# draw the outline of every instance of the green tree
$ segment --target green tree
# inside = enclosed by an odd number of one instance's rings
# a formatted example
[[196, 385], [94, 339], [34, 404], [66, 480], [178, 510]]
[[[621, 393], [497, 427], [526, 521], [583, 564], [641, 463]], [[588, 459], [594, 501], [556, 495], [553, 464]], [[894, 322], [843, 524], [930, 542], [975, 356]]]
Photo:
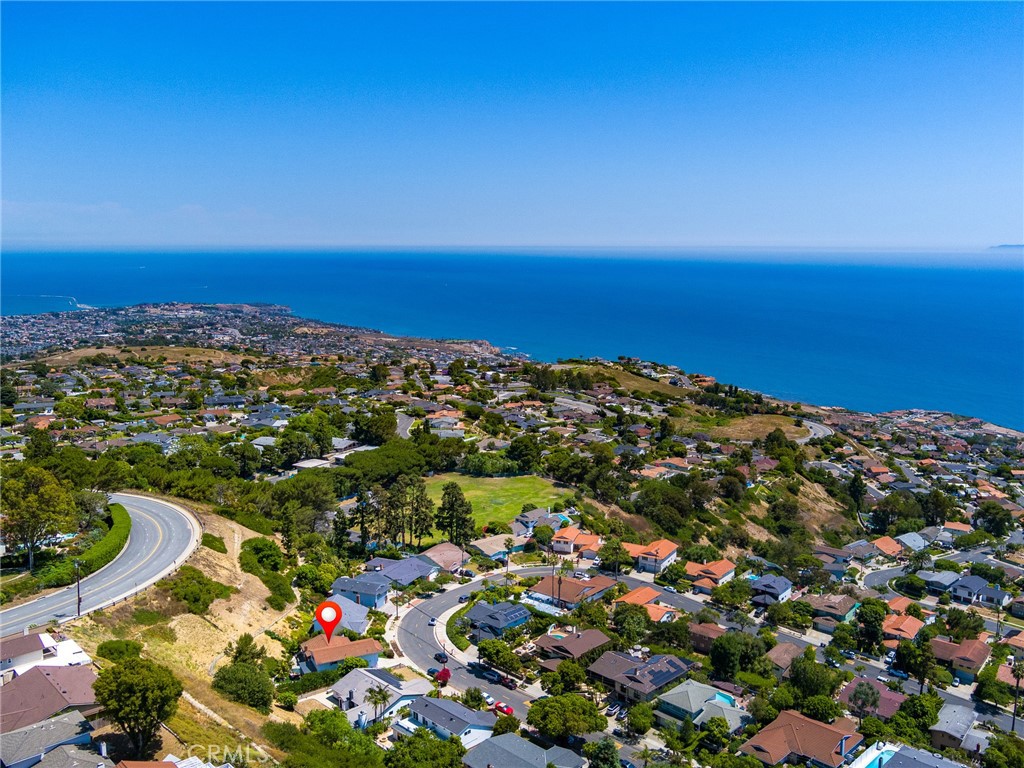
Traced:
[[513, 715], [502, 715], [497, 718], [493, 730], [493, 735], [496, 736], [508, 733], [518, 733], [521, 727], [521, 721]]
[[1024, 678], [1024, 662], [1016, 661], [1012, 668], [1012, 674], [1015, 681], [1014, 694], [1014, 705], [1011, 732], [1016, 733], [1016, 721], [1018, 713], [1018, 704], [1020, 684], [1021, 679]]
[[533, 435], [527, 434], [514, 439], [506, 450], [506, 456], [515, 463], [519, 471], [524, 474], [533, 472], [540, 466], [542, 449], [537, 439]]
[[613, 571], [618, 574], [621, 569], [630, 568], [633, 564], [633, 558], [627, 551], [618, 538], [611, 538], [598, 550], [598, 556], [601, 560], [601, 569], [607, 571]]
[[866, 681], [861, 681], [854, 688], [849, 697], [851, 708], [858, 717], [860, 725], [863, 725], [864, 717], [875, 712], [880, 702], [880, 693], [876, 688]]
[[105, 715], [128, 737], [138, 756], [143, 756], [161, 724], [175, 713], [183, 689], [180, 682], [169, 669], [147, 660], [132, 658], [102, 670], [93, 685], [93, 689], [97, 703], [103, 708]]
[[595, 704], [575, 694], [571, 693], [536, 701], [529, 709], [527, 723], [535, 727], [544, 737], [552, 740], [563, 741], [570, 737], [603, 730], [607, 724], [607, 718], [602, 715]]
[[709, 657], [714, 675], [719, 679], [728, 680], [733, 680], [740, 669], [749, 669], [760, 658], [764, 651], [763, 642], [758, 638], [741, 632], [730, 632], [715, 639], [712, 644]]
[[634, 645], [646, 637], [651, 627], [651, 620], [644, 606], [627, 603], [618, 603], [613, 614], [613, 623], [618, 633], [628, 645]]
[[478, 653], [480, 658], [493, 666], [514, 674], [520, 672], [522, 668], [522, 662], [507, 643], [499, 639], [489, 639], [478, 642]]
[[464, 546], [473, 536], [473, 516], [472, 504], [466, 500], [461, 487], [455, 482], [448, 482], [442, 488], [442, 499], [435, 516], [435, 525], [450, 541], [458, 546]]
[[1012, 513], [995, 502], [987, 500], [982, 502], [974, 517], [974, 523], [990, 534], [998, 538], [1003, 538], [1015, 527]]
[[3, 485], [3, 536], [9, 545], [22, 545], [28, 554], [28, 565], [30, 572], [34, 567], [34, 555], [40, 543], [53, 534], [75, 528], [75, 501], [69, 484], [61, 484], [52, 473], [35, 466], [28, 466], [18, 474], [10, 474]]
[[871, 651], [881, 644], [884, 636], [883, 625], [886, 614], [886, 607], [881, 601], [867, 598], [857, 611], [856, 618], [858, 624], [857, 633], [858, 648], [862, 651]]
[[374, 721], [378, 720], [382, 711], [389, 705], [391, 698], [390, 688], [382, 684], [368, 688], [364, 696], [364, 703], [374, 708]]
[[630, 731], [635, 734], [640, 735], [647, 733], [654, 725], [654, 715], [652, 706], [645, 702], [640, 702], [631, 707], [628, 712], [627, 719], [627, 725]]
[[434, 523], [435, 511], [434, 504], [427, 492], [426, 484], [423, 478], [417, 477], [412, 482], [409, 494], [409, 518], [410, 538], [416, 538], [418, 547], [422, 544], [422, 539], [432, 533]]
[[831, 722], [842, 713], [842, 708], [838, 703], [828, 696], [819, 695], [810, 697], [804, 700], [800, 709], [801, 713], [812, 719], [827, 723]]
[[413, 735], [399, 739], [385, 754], [384, 761], [385, 768], [456, 768], [462, 768], [462, 759], [466, 751], [459, 738], [440, 740], [430, 729], [418, 728]]
[[226, 654], [230, 657], [232, 663], [239, 663], [255, 665], [261, 664], [266, 657], [266, 649], [258, 645], [252, 635], [248, 633], [244, 633], [239, 637], [237, 641], [229, 643], [225, 650]]
[[619, 768], [620, 764], [617, 747], [612, 739], [607, 736], [598, 741], [585, 744], [583, 748], [584, 754], [589, 760], [590, 768]]
[[864, 500], [867, 492], [867, 486], [860, 471], [856, 471], [850, 480], [847, 485], [847, 492], [853, 501], [856, 509], [858, 513], [862, 513]]
[[22, 452], [25, 458], [32, 461], [35, 461], [51, 457], [56, 451], [56, 444], [48, 429], [31, 429], [27, 440]]
[[275, 694], [275, 688], [267, 672], [257, 665], [245, 663], [232, 663], [218, 669], [213, 678], [213, 688], [231, 700], [244, 704], [264, 714], [269, 713]]
[[534, 539], [537, 544], [538, 545], [544, 548], [548, 547], [555, 533], [551, 526], [547, 525], [539, 525], [534, 530]]

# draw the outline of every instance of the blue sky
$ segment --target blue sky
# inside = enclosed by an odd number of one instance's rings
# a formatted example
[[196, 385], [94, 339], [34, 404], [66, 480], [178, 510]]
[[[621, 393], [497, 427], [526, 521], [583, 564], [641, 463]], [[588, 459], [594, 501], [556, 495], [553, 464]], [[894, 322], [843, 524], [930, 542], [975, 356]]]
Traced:
[[102, 246], [560, 245], [938, 247], [984, 246], [1024, 240], [1024, 77], [1021, 3], [650, 4], [18, 3], [2, 3], [3, 247]]

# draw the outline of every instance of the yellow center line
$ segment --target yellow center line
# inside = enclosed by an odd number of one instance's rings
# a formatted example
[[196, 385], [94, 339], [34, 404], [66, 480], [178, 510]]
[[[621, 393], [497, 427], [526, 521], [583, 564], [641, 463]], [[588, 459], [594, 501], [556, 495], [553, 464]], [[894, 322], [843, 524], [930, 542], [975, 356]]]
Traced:
[[[158, 534], [157, 542], [149, 553], [138, 563], [125, 574], [122, 578], [126, 580], [129, 576], [140, 568], [146, 565], [159, 550], [164, 536], [163, 529], [160, 527], [155, 518], [139, 509], [136, 509], [137, 514], [152, 522], [156, 526]], [[21, 620], [32, 624], [34, 619], [41, 618], [52, 615], [53, 609], [44, 609], [43, 611], [32, 614]]]

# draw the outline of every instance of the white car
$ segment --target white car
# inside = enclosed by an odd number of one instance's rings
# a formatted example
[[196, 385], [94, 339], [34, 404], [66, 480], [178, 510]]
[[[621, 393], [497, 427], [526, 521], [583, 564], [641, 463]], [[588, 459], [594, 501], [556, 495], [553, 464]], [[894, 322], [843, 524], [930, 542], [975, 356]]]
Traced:
[[491, 694], [484, 692], [483, 697], [488, 707], [494, 706], [495, 700]]
[[436, 626], [437, 622], [437, 620], [435, 617], [431, 617], [428, 622], [428, 626], [432, 627]]
[[892, 680], [888, 677], [880, 674], [880, 675], [877, 676], [877, 681], [888, 684]]

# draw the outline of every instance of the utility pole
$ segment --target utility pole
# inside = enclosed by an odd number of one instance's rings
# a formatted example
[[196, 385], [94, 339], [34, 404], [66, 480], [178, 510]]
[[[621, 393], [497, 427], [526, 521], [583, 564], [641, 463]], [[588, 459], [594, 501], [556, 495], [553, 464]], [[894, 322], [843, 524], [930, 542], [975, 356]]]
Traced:
[[74, 563], [76, 571], [77, 593], [77, 616], [81, 618], [82, 606], [81, 587], [80, 564], [80, 560], [76, 559], [75, 558]]

